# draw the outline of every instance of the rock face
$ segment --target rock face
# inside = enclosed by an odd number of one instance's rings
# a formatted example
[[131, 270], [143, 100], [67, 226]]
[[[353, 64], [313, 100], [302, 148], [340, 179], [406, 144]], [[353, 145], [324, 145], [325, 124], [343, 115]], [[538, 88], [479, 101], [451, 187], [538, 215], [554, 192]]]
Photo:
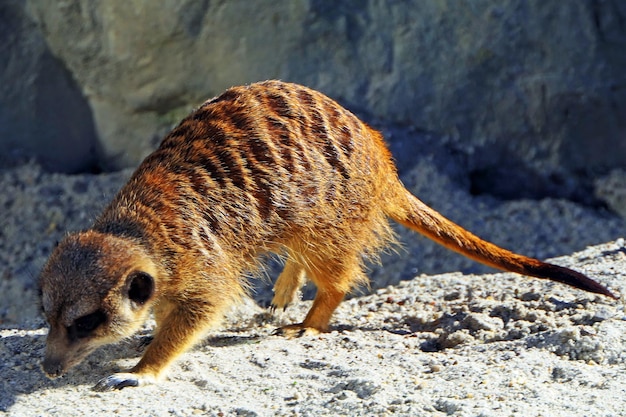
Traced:
[[[2, 44], [0, 60], [8, 56], [13, 67], [0, 67], [4, 87], [0, 147], [34, 153], [55, 170], [68, 164], [87, 166], [94, 154], [103, 168], [112, 169], [137, 164], [158, 142], [167, 129], [194, 106], [230, 86], [270, 78], [300, 82], [327, 93], [351, 109], [378, 120], [410, 125], [439, 135], [453, 149], [466, 155], [476, 194], [494, 189], [516, 190], [523, 184], [533, 197], [552, 193], [549, 183], [558, 186], [573, 174], [607, 173], [610, 169], [626, 165], [626, 42], [626, 3], [619, 1], [546, 2], [542, 0], [496, 3], [483, 1], [461, 2], [450, 0], [383, 2], [373, 0], [333, 2], [310, 0], [266, 2], [189, 0], [159, 3], [148, 0], [66, 1], [34, 0], [6, 2], [0, 17], [2, 33], [11, 33], [9, 44]], [[42, 141], [58, 151], [58, 155], [40, 151]], [[17, 143], [8, 132], [21, 132]], [[37, 108], [32, 97], [41, 97]]]
[[63, 61], [52, 54], [35, 23], [24, 11], [21, 1], [6, 0], [0, 3], [0, 166], [13, 163], [36, 156], [47, 168], [69, 172], [85, 171], [93, 168], [97, 161], [99, 138], [94, 126], [89, 103], [83, 95], [83, 86], [77, 84], [72, 73], [68, 70]]

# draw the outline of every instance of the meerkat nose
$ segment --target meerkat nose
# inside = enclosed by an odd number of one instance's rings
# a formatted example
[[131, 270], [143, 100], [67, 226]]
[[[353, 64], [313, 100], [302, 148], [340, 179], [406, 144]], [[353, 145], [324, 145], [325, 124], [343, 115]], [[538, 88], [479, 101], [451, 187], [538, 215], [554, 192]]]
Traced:
[[63, 365], [60, 359], [52, 357], [46, 357], [42, 364], [42, 368], [44, 372], [48, 378], [53, 379], [57, 378], [63, 375], [64, 371]]

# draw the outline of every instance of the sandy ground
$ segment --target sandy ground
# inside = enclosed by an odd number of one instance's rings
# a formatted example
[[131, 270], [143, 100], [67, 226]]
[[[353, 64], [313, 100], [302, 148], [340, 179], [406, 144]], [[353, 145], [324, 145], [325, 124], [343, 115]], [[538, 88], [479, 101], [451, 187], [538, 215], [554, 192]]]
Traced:
[[[533, 280], [511, 274], [469, 275], [454, 273], [435, 276], [421, 276], [342, 303], [336, 315], [332, 333], [289, 339], [270, 335], [275, 326], [301, 319], [310, 302], [304, 301], [273, 318], [250, 300], [230, 313], [223, 326], [174, 365], [167, 379], [158, 385], [101, 393], [90, 390], [98, 379], [137, 361], [136, 339], [99, 350], [61, 380], [48, 381], [38, 368], [46, 331], [40, 320], [1, 331], [2, 398], [0, 408], [10, 415], [71, 416], [102, 415], [152, 416], [233, 415], [251, 416], [280, 415], [320, 416], [329, 415], [581, 416], [626, 416], [626, 316], [624, 304], [545, 281]], [[622, 239], [555, 260], [560, 264], [576, 267], [623, 293], [626, 289], [626, 245]]]
[[[383, 258], [384, 268], [374, 266], [372, 294], [355, 296], [342, 304], [334, 318], [332, 333], [289, 340], [270, 334], [278, 326], [302, 320], [311, 301], [302, 301], [271, 318], [263, 307], [271, 296], [269, 282], [257, 287], [253, 299], [234, 309], [220, 327], [174, 365], [166, 380], [157, 385], [100, 394], [90, 389], [100, 378], [133, 365], [141, 354], [137, 349], [139, 337], [97, 351], [64, 378], [48, 381], [39, 368], [47, 328], [38, 313], [35, 277], [54, 244], [69, 230], [85, 228], [131, 173], [69, 176], [46, 174], [33, 165], [0, 172], [0, 330], [0, 411], [12, 416], [82, 416], [118, 414], [130, 416], [327, 415], [582, 416], [626, 416], [626, 315], [623, 303], [544, 281], [507, 274], [485, 274], [482, 268], [412, 234], [404, 235], [405, 247]], [[624, 295], [626, 290], [626, 223], [616, 216], [558, 200], [498, 202], [488, 198], [471, 196], [435, 169], [442, 161], [426, 158], [402, 178], [419, 197], [478, 234], [514, 250], [537, 257], [574, 254], [556, 259], [557, 263], [579, 269]], [[437, 276], [432, 271], [466, 271]], [[152, 326], [148, 323], [143, 334], [149, 334]]]

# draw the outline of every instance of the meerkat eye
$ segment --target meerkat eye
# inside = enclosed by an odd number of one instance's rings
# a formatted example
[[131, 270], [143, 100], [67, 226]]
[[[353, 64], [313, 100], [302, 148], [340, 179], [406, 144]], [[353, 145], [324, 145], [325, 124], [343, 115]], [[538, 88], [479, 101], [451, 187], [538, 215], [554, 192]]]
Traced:
[[107, 318], [106, 314], [103, 311], [99, 310], [95, 312], [81, 317], [75, 320], [73, 324], [68, 328], [68, 332], [70, 339], [77, 339], [84, 338], [88, 336], [98, 327], [105, 322]]

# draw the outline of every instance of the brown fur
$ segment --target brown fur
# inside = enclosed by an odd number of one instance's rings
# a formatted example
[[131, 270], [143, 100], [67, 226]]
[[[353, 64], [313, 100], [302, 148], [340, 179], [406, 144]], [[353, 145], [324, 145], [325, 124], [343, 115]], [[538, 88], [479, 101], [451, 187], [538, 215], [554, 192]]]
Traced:
[[584, 289], [615, 297], [606, 288], [577, 272], [517, 255], [487, 243], [447, 220], [412, 196], [401, 184], [382, 136], [329, 98], [305, 87], [273, 80], [242, 87], [236, 87], [207, 102], [180, 123], [153, 154], [148, 156], [90, 230], [69, 236], [52, 255], [41, 276], [43, 307], [51, 327], [43, 369], [51, 376], [59, 376], [96, 347], [132, 334], [153, 309], [157, 323], [154, 339], [130, 374], [116, 374], [99, 382], [98, 389], [124, 388], [160, 378], [169, 364], [217, 322], [226, 308], [246, 292], [245, 276], [258, 268], [258, 258], [266, 252], [286, 254], [286, 265], [275, 286], [274, 308], [285, 308], [308, 277], [317, 287], [318, 293], [304, 322], [282, 329], [288, 335], [327, 330], [330, 317], [347, 292], [366, 281], [362, 260], [375, 258], [380, 249], [393, 240], [388, 217], [480, 262], [507, 270], [561, 281]]

